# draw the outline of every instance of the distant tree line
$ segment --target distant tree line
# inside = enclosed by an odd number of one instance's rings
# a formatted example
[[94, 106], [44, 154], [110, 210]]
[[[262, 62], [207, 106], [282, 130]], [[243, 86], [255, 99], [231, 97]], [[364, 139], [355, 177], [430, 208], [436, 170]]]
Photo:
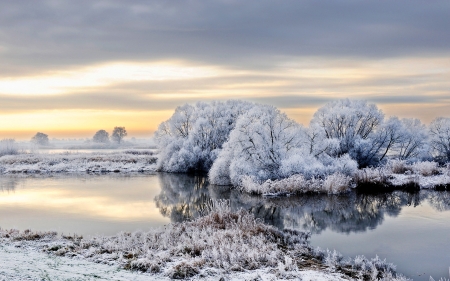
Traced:
[[[96, 132], [92, 138], [93, 142], [100, 143], [108, 143], [111, 141], [121, 144], [123, 140], [127, 135], [127, 131], [126, 131], [125, 127], [114, 127], [113, 131], [110, 137], [108, 132], [104, 130], [103, 129]], [[32, 138], [31, 141], [36, 144], [38, 145], [45, 146], [49, 145], [49, 138], [47, 134], [41, 132], [37, 132]]]
[[110, 140], [119, 144], [121, 144], [125, 136], [127, 136], [127, 132], [125, 128], [126, 127], [114, 127], [113, 131], [110, 137], [108, 132], [102, 129], [102, 130], [97, 131], [93, 137], [93, 141], [97, 143], [108, 143], [111, 141]]

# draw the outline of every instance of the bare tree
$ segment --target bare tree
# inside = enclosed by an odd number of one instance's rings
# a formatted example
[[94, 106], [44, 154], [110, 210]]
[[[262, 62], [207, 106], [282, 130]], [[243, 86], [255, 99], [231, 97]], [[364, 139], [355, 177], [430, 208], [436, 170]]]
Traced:
[[104, 130], [98, 130], [93, 137], [93, 141], [97, 143], [108, 143], [109, 141], [109, 133]]
[[125, 128], [126, 127], [115, 127], [111, 136], [111, 138], [119, 144], [120, 144], [125, 136], [127, 136], [127, 132]]
[[49, 144], [49, 140], [48, 135], [40, 132], [39, 132], [30, 140], [34, 143], [40, 145], [47, 145]]

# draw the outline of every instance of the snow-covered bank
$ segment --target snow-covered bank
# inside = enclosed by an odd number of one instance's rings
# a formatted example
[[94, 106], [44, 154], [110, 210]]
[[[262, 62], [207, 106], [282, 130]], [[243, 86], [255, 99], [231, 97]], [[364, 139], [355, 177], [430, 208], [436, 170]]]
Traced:
[[[227, 203], [216, 201], [212, 212], [193, 221], [167, 225], [164, 229], [155, 229], [148, 232], [123, 233], [110, 237], [99, 237], [85, 238], [74, 236], [60, 236], [53, 232], [46, 233], [9, 231], [4, 230], [0, 231], [0, 263], [8, 265], [0, 273], [8, 277], [23, 274], [29, 274], [31, 280], [47, 280], [39, 273], [16, 272], [14, 263], [21, 259], [30, 264], [27, 268], [37, 268], [36, 264], [48, 260], [47, 267], [54, 275], [78, 273], [75, 277], [90, 278], [94, 276], [87, 275], [83, 277], [80, 272], [87, 274], [95, 271], [96, 266], [90, 262], [143, 272], [147, 276], [162, 278], [217, 279], [222, 276], [227, 280], [276, 280], [300, 278], [304, 280], [338, 280], [353, 279], [376, 280], [407, 280], [394, 272], [395, 266], [377, 258], [369, 260], [361, 256], [354, 259], [345, 258], [335, 252], [312, 249], [308, 242], [308, 235], [301, 232], [287, 230], [281, 231], [271, 226], [262, 223], [245, 211], [231, 212]], [[88, 270], [63, 270], [71, 262], [76, 267], [86, 267]], [[43, 259], [29, 260], [38, 255], [35, 251], [48, 253], [48, 255], [39, 254]], [[109, 274], [106, 268], [98, 268], [98, 274]], [[51, 264], [59, 263], [63, 265], [51, 269]], [[112, 280], [122, 280], [112, 274]], [[48, 276], [55, 280], [59, 280], [53, 276]], [[129, 280], [142, 280], [137, 278]]]
[[241, 184], [238, 188], [242, 191], [253, 194], [261, 194], [267, 196], [290, 195], [306, 193], [323, 193], [336, 194], [348, 191], [349, 190], [352, 178], [348, 176], [338, 173], [328, 175], [325, 179], [315, 178], [307, 179], [302, 175], [294, 175], [287, 178], [273, 181], [268, 180], [261, 184], [259, 184], [249, 177], [244, 177]]
[[61, 281], [72, 280], [89, 281], [97, 280], [101, 281], [105, 280], [124, 281], [151, 281], [162, 280], [159, 278], [153, 277], [112, 267], [107, 265], [96, 263], [81, 259], [74, 259], [49, 255], [42, 252], [30, 243], [19, 245], [16, 243], [1, 243], [0, 249], [0, 281]]
[[426, 161], [409, 164], [404, 161], [394, 160], [381, 167], [360, 169], [355, 172], [353, 176], [349, 176], [339, 173], [330, 174], [324, 177], [314, 177], [307, 179], [304, 175], [300, 174], [293, 175], [289, 177], [276, 180], [270, 180], [260, 183], [256, 181], [251, 177], [244, 177], [237, 189], [252, 194], [258, 194], [267, 196], [296, 195], [306, 193], [321, 193], [336, 194], [346, 192], [355, 187], [361, 191], [382, 191], [400, 189], [427, 189], [450, 190], [450, 166], [441, 167], [435, 162]]
[[377, 186], [381, 189], [385, 188], [390, 189], [400, 189], [404, 188], [409, 189], [434, 189], [445, 190], [450, 188], [450, 166], [443, 167], [439, 167], [438, 163], [426, 161], [408, 164], [404, 161], [395, 160], [388, 162], [385, 166], [374, 168], [369, 168], [358, 170], [354, 177], [354, 181], [357, 186], [363, 188], [368, 185]]
[[[83, 259], [76, 259], [49, 255], [32, 246], [17, 247], [12, 244], [0, 245], [0, 262], [3, 266], [0, 269], [0, 281], [65, 281], [69, 280], [86, 281], [101, 281], [105, 280], [114, 281], [146, 281], [173, 280], [168, 277], [120, 269], [114, 266], [96, 263]], [[214, 281], [219, 280], [222, 276], [226, 280], [259, 280], [264, 281], [283, 280], [278, 278], [266, 268], [265, 270], [256, 270], [252, 272], [238, 272], [231, 274], [206, 277], [194, 277], [193, 280], [207, 280]], [[343, 278], [341, 274], [323, 272], [312, 270], [305, 270], [296, 274], [304, 281], [343, 281], [348, 279]]]
[[114, 172], [118, 173], [141, 172], [147, 172], [155, 170], [156, 157], [150, 153], [144, 154], [138, 151], [131, 150], [118, 153], [72, 153], [50, 154], [28, 154], [8, 155], [0, 157], [0, 174], [13, 174], [22, 173], [33, 174], [40, 173], [44, 174], [49, 173], [101, 173]]

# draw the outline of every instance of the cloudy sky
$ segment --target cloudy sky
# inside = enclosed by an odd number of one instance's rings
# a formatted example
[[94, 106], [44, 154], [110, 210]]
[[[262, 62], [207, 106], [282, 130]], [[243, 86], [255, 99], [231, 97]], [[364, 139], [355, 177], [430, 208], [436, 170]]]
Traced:
[[0, 0], [0, 137], [29, 138], [39, 130], [53, 137], [91, 137], [99, 128], [111, 131], [114, 126], [125, 126], [132, 137], [150, 136], [160, 122], [168, 118], [176, 106], [188, 102], [217, 99], [244, 99], [274, 105], [281, 108], [293, 118], [306, 125], [316, 109], [328, 101], [345, 97], [367, 99], [378, 104], [386, 114], [404, 117], [420, 117], [425, 123], [438, 116], [450, 116], [450, 1], [399, 1], [323, 0], [267, 1], [263, 0], [209, 1], [188, 0], [184, 1], [62, 0], [43, 1], [37, 0]]

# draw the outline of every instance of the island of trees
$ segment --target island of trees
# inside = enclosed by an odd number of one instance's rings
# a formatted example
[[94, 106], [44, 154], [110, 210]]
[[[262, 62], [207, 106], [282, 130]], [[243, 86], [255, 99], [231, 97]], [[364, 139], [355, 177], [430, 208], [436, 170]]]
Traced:
[[282, 184], [287, 188], [293, 184], [323, 188], [328, 184], [333, 193], [349, 185], [355, 178], [359, 171], [393, 165], [395, 159], [408, 170], [407, 165], [425, 161], [435, 168], [450, 161], [450, 118], [439, 117], [426, 127], [420, 120], [412, 118], [387, 117], [376, 105], [362, 100], [343, 99], [330, 102], [317, 110], [308, 127], [304, 127], [273, 106], [258, 104], [239, 100], [204, 102], [183, 105], [177, 108], [171, 117], [160, 125], [155, 135], [159, 150], [157, 170], [169, 172], [206, 172], [212, 184], [225, 185], [229, 184], [246, 188], [250, 191], [255, 184], [259, 186], [276, 181], [291, 180]]

